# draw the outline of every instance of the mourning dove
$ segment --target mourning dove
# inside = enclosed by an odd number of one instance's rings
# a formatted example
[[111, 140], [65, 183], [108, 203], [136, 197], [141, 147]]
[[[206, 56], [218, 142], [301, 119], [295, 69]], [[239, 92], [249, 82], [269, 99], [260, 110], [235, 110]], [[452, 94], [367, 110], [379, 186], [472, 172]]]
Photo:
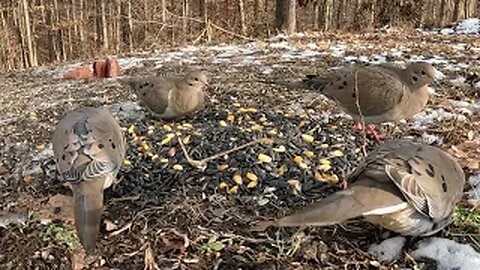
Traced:
[[57, 169], [62, 179], [70, 184], [74, 197], [74, 213], [75, 225], [80, 241], [87, 252], [91, 252], [95, 248], [103, 207], [103, 191], [111, 185], [119, 171], [125, 155], [126, 147], [126, 142], [118, 123], [108, 111], [99, 108], [85, 107], [68, 113], [56, 126], [53, 139], [53, 148]]
[[403, 140], [394, 140], [380, 146], [368, 156], [365, 160], [348, 178], [349, 188], [333, 194], [298, 214], [284, 217], [274, 221], [260, 223], [254, 230], [263, 230], [270, 226], [286, 227], [291, 226], [307, 225], [326, 226], [342, 222], [348, 219], [362, 216], [368, 221], [404, 235], [424, 236], [433, 234], [447, 226], [451, 221], [454, 205], [462, 196], [465, 177], [459, 164], [448, 154], [437, 148], [422, 144], [418, 144]]
[[[410, 64], [404, 69], [389, 64], [375, 65], [355, 65], [328, 72], [319, 76], [313, 75], [309, 75], [302, 81], [309, 87], [320, 91], [328, 97], [334, 100], [342, 107], [344, 111], [352, 116], [355, 121], [361, 121], [360, 111], [366, 124], [367, 123], [379, 123], [409, 118], [421, 111], [426, 105], [429, 98], [428, 85], [433, 82], [436, 74], [436, 69], [428, 63], [420, 62]], [[369, 125], [368, 128], [375, 136], [374, 125]], [[360, 112], [357, 104], [357, 100], [359, 104]]]
[[203, 108], [205, 96], [204, 87], [208, 84], [206, 75], [201, 71], [191, 71], [182, 78], [167, 78], [155, 76], [132, 78], [123, 81], [128, 84], [136, 93], [142, 105], [149, 109], [155, 115], [164, 119], [173, 119], [183, 117]]

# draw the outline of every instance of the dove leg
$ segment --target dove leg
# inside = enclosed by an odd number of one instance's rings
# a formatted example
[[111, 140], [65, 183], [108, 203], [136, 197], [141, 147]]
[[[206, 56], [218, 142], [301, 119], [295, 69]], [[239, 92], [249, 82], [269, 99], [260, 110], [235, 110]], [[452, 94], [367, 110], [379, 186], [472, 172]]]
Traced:
[[365, 132], [365, 134], [378, 141], [385, 139], [385, 136], [379, 132], [374, 124], [368, 124], [364, 126], [361, 122], [357, 122], [354, 126], [355, 129], [360, 132]]
[[374, 139], [378, 141], [383, 140], [385, 139], [385, 135], [383, 135], [380, 131], [376, 130], [376, 126], [373, 124], [368, 124], [365, 129], [367, 134], [367, 135], [371, 135]]

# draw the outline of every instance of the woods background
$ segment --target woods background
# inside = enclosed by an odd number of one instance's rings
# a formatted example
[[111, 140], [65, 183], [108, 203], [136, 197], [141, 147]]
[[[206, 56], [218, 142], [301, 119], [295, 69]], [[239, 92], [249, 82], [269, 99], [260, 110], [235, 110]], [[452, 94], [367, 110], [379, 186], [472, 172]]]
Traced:
[[268, 37], [280, 31], [292, 32], [297, 31], [351, 31], [366, 30], [386, 25], [406, 27], [441, 27], [461, 19], [478, 16], [478, 0], [472, 0], [1, 0], [0, 5], [0, 71], [36, 66], [45, 64], [108, 54], [117, 54], [161, 47], [178, 45], [184, 43], [195, 44], [216, 41], [228, 41], [234, 39], [248, 40]]

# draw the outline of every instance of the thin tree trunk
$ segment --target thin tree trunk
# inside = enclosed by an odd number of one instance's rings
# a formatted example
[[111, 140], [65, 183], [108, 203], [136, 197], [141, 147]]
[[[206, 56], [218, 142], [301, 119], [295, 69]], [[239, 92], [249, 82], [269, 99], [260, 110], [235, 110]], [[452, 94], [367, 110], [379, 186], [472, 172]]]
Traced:
[[284, 31], [288, 33], [292, 33], [296, 31], [296, 0], [276, 0], [276, 26], [277, 30]]
[[48, 23], [50, 29], [49, 30], [50, 34], [49, 45], [50, 51], [49, 49], [50, 57], [50, 61], [52, 62], [56, 62], [60, 61], [60, 56], [58, 52], [57, 43], [58, 32], [57, 27], [55, 21], [55, 11], [49, 8], [48, 13], [49, 13], [47, 17], [47, 25]]
[[187, 0], [183, 0], [182, 11], [182, 31], [185, 37], [186, 36], [187, 36], [189, 32], [188, 29], [189, 23], [188, 25], [189, 9], [189, 1]]
[[101, 18], [102, 30], [103, 48], [107, 50], [108, 50], [109, 46], [108, 32], [108, 28], [106, 14], [105, 0], [101, 0]]
[[319, 30], [320, 11], [320, 7], [319, 0], [316, 0], [314, 4], [314, 14], [313, 18], [314, 28], [315, 30]]
[[84, 22], [84, 2], [83, 0], [79, 0], [79, 4], [80, 12], [79, 17], [80, 15], [79, 22], [79, 33], [80, 43], [82, 47], [82, 53], [83, 51], [85, 38], [84, 31], [84, 26], [83, 28]]
[[166, 24], [166, 10], [167, 12], [166, 4], [166, 0], [162, 0], [161, 3], [161, 17], [162, 23]]
[[66, 45], [65, 35], [64, 30], [60, 23], [60, 10], [58, 4], [58, 0], [54, 0], [55, 12], [55, 23], [58, 28], [58, 32], [60, 37], [60, 46], [61, 52], [60, 50], [59, 60], [61, 56], [61, 60], [65, 62], [67, 60]]
[[118, 0], [115, 2], [116, 6], [116, 26], [115, 30], [116, 42], [115, 47], [116, 53], [120, 53], [121, 51], [121, 27], [122, 23], [121, 4], [121, 0]]
[[30, 67], [32, 66], [36, 66], [38, 65], [35, 58], [34, 48], [33, 43], [31, 31], [31, 25], [29, 11], [28, 4], [27, 0], [23, 0], [22, 3], [23, 13], [24, 17], [26, 40], [28, 51], [28, 63]]
[[18, 27], [18, 35], [20, 39], [21, 46], [22, 64], [23, 67], [27, 67], [29, 66], [28, 61], [29, 63], [28, 59], [26, 47], [25, 28], [24, 24], [25, 24], [24, 20], [23, 9], [21, 8], [22, 2], [21, 4], [21, 0], [20, 1], [18, 8], [18, 13], [16, 17], [16, 24]]
[[[66, 58], [68, 59], [74, 57], [72, 56], [73, 52], [73, 47], [72, 32], [72, 28], [73, 27], [69, 26], [67, 31], [68, 49], [68, 54]], [[69, 22], [73, 21], [71, 19], [71, 13], [70, 8], [67, 7], [66, 13], [67, 11], [66, 17], [67, 15], [67, 21]]]
[[458, 20], [460, 16], [460, 1], [462, 0], [455, 0], [453, 13], [452, 20], [454, 22], [458, 21]]
[[241, 31], [242, 35], [246, 35], [247, 33], [247, 29], [245, 19], [245, 15], [244, 4], [243, 0], [238, 0], [238, 5], [240, 16], [240, 21]]
[[208, 18], [207, 10], [206, 5], [206, 0], [199, 0], [199, 8], [200, 16], [205, 23], [207, 22]]
[[128, 25], [128, 37], [129, 51], [132, 52], [133, 52], [133, 26], [132, 11], [132, 7], [131, 0], [128, 0], [127, 7]]

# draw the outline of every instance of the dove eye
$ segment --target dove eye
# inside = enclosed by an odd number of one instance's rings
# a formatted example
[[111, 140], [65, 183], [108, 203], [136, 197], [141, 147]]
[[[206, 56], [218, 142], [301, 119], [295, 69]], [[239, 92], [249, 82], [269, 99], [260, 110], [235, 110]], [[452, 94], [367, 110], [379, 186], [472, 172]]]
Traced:
[[422, 70], [421, 73], [421, 75], [426, 75], [426, 72]]
[[195, 81], [199, 81], [199, 79], [198, 78], [194, 78]]

